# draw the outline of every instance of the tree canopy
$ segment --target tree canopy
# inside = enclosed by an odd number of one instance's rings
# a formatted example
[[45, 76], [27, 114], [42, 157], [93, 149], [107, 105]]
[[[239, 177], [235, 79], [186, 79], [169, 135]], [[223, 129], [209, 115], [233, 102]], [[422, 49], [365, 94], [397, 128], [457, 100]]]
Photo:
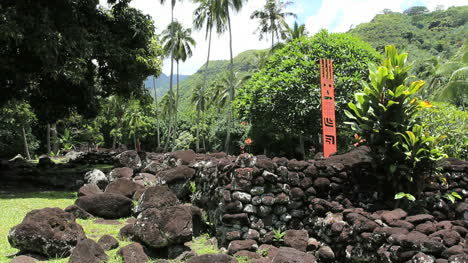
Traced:
[[110, 1], [113, 5], [110, 10], [101, 9], [97, 0], [68, 1], [27, 0], [5, 0], [0, 5], [0, 16], [2, 20], [0, 27], [0, 84], [2, 88], [1, 105], [13, 98], [27, 100], [40, 118], [51, 122], [67, 116], [74, 110], [87, 117], [96, 116], [98, 107], [97, 98], [116, 94], [127, 95], [141, 91], [143, 79], [152, 74], [159, 74], [161, 61], [158, 57], [161, 53], [154, 34], [155, 29], [151, 18], [128, 6], [130, 1]]
[[320, 92], [319, 59], [324, 58], [332, 59], [334, 62], [338, 124], [342, 122], [345, 103], [351, 100], [354, 92], [360, 87], [360, 81], [368, 77], [367, 62], [377, 62], [380, 57], [378, 53], [366, 43], [347, 34], [336, 34], [322, 31], [309, 38], [302, 38], [290, 43], [270, 57], [265, 66], [261, 71], [253, 75], [252, 79], [240, 91], [235, 104], [242, 119], [252, 124], [251, 134], [254, 141], [265, 147], [275, 141], [307, 134], [314, 145], [318, 145], [317, 134], [321, 132], [320, 110], [321, 100]]

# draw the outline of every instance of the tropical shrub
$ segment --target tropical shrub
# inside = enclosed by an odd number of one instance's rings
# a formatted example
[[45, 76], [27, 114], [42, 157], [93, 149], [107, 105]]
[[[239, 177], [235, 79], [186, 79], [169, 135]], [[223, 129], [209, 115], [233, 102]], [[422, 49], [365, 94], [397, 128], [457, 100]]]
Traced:
[[424, 123], [426, 131], [435, 136], [445, 135], [446, 137], [442, 151], [451, 157], [455, 157], [464, 160], [468, 159], [468, 112], [460, 110], [455, 106], [447, 103], [434, 102], [432, 107], [425, 110], [418, 112], [418, 116], [423, 124]]
[[[341, 124], [344, 118], [344, 110], [346, 103], [352, 99], [352, 94], [360, 88], [360, 81], [368, 76], [367, 67], [367, 62], [376, 62], [380, 60], [380, 55], [366, 43], [347, 34], [328, 33], [325, 29], [312, 37], [302, 38], [287, 44], [284, 48], [277, 51], [270, 57], [261, 71], [253, 75], [251, 79], [240, 90], [234, 104], [242, 121], [246, 121], [252, 125], [248, 136], [254, 140], [253, 150], [262, 153], [264, 149], [278, 154], [278, 150], [291, 149], [290, 153], [295, 151], [295, 146], [305, 142], [302, 148], [306, 148], [310, 145], [318, 146], [321, 129], [321, 97], [319, 67], [319, 58], [333, 59], [334, 63], [335, 82], [336, 112], [338, 126], [339, 138], [344, 138], [348, 136], [345, 126]], [[337, 144], [345, 150], [351, 144], [349, 141]]]
[[385, 51], [386, 57], [382, 65], [378, 67], [371, 63], [369, 67], [370, 83], [363, 82], [363, 91], [355, 94], [355, 103], [349, 102], [349, 111], [345, 111], [352, 129], [363, 138], [363, 143], [370, 146], [377, 163], [378, 174], [382, 176], [380, 181], [385, 185], [384, 190], [387, 198], [396, 195], [401, 198], [405, 194], [412, 196], [419, 197], [427, 183], [435, 179], [433, 173], [436, 167], [436, 161], [446, 156], [438, 150], [437, 145], [443, 140], [444, 136], [434, 137], [425, 132], [420, 120], [416, 117], [419, 110], [433, 106], [429, 102], [420, 100], [414, 95], [422, 89], [425, 83], [420, 80], [406, 84], [409, 77], [408, 71], [412, 68], [407, 63], [407, 53], [399, 54], [395, 46], [386, 46]]

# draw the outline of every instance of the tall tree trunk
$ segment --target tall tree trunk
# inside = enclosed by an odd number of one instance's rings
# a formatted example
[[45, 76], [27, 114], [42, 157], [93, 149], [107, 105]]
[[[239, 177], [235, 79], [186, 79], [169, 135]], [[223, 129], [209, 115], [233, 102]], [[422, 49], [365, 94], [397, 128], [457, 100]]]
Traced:
[[233, 84], [234, 76], [233, 59], [232, 34], [231, 21], [229, 11], [227, 13], [228, 27], [230, 39], [230, 84], [229, 95], [230, 99], [228, 109], [228, 118], [227, 133], [225, 145], [225, 149], [227, 154], [229, 154], [230, 148], [231, 137], [232, 121], [233, 123], [232, 116], [232, 109], [231, 104], [234, 98], [234, 82]]
[[[209, 33], [209, 39], [208, 52], [207, 59], [204, 76], [202, 91], [202, 95], [205, 96], [205, 92], [207, 84], [207, 78], [209, 66], [210, 57], [212, 38], [212, 28], [210, 28]], [[196, 146], [197, 152], [199, 149], [200, 140], [199, 135], [199, 127], [197, 124], [197, 135]], [[199, 123], [199, 120], [197, 120], [197, 123]]]
[[31, 160], [31, 156], [30, 155], [28, 143], [25, 129], [24, 125], [20, 128], [22, 128], [22, 133], [24, 148], [25, 153], [28, 160]]
[[112, 145], [112, 149], [116, 149], [117, 136], [115, 135], [113, 136]]
[[275, 33], [273, 29], [272, 31], [272, 46], [271, 50], [273, 51], [274, 45], [274, 37]]
[[178, 117], [179, 99], [179, 60], [176, 60], [177, 72], [177, 84], [176, 89], [175, 106], [175, 124], [177, 127], [178, 121]]
[[199, 140], [200, 136], [199, 132], [200, 128], [199, 130], [200, 122], [200, 112], [201, 110], [198, 106], [197, 108], [197, 120], [196, 139], [197, 137], [196, 144], [196, 151], [199, 152]]
[[157, 124], [157, 146], [159, 149], [160, 145], [160, 131], [159, 122], [158, 105], [158, 100], [156, 86], [156, 79], [153, 75], [153, 87], [154, 91], [155, 107], [155, 112]]
[[59, 149], [58, 136], [56, 123], [53, 123], [51, 126], [52, 145], [53, 152], [56, 154], [57, 153]]
[[[169, 126], [168, 133], [168, 139], [166, 142], [165, 146], [165, 150], [166, 152], [170, 142], [174, 136], [172, 135], [173, 129], [172, 131], [173, 121], [172, 122], [173, 115], [172, 111], [173, 109], [173, 98], [170, 97], [169, 108], [169, 115], [168, 120], [169, 118], [168, 128]], [[172, 95], [173, 93], [173, 84], [174, 64], [174, 56], [173, 47], [171, 47], [171, 60], [170, 81], [170, 85], [169, 90]], [[174, 6], [172, 6], [171, 13], [171, 38], [173, 39], [174, 35], [174, 31], [172, 23], [174, 22]]]
[[51, 141], [50, 132], [51, 126], [49, 122], [47, 125], [46, 136], [47, 152], [47, 154], [50, 154], [51, 150]]

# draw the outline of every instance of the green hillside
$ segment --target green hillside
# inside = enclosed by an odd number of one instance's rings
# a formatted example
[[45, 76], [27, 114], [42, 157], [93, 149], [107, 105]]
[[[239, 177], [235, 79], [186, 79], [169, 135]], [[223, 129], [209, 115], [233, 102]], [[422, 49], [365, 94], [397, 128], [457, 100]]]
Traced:
[[[466, 37], [468, 34], [468, 6], [452, 7], [445, 10], [441, 10], [430, 12], [426, 9], [422, 8], [417, 12], [410, 12], [417, 7], [409, 9], [403, 13], [391, 12], [377, 15], [371, 22], [361, 24], [348, 32], [359, 37], [368, 42], [381, 53], [385, 45], [392, 44], [409, 53], [409, 61], [423, 61], [429, 59], [434, 56], [438, 56], [446, 60], [452, 57], [463, 45], [466, 41]], [[422, 69], [416, 65], [414, 74], [422, 71]]]
[[[251, 71], [257, 68], [258, 62], [256, 55], [266, 52], [265, 50], [249, 50], [244, 52], [243, 52], [234, 58], [234, 71], [239, 72], [241, 76], [245, 76]], [[198, 85], [202, 85], [206, 67], [206, 63], [194, 74], [190, 76], [183, 81], [181, 81], [180, 92], [182, 100], [182, 105], [186, 105], [191, 94], [191, 90]], [[214, 61], [210, 61], [208, 69], [207, 68], [208, 74], [207, 79], [208, 83], [221, 78], [229, 72], [230, 60], [216, 60]]]

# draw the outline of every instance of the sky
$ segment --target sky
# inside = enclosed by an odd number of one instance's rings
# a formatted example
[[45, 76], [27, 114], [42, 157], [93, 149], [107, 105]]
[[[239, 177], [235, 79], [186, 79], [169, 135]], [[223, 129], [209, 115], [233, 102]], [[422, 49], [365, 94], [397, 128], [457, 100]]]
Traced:
[[[452, 6], [468, 5], [468, 0], [294, 0], [288, 10], [296, 14], [298, 23], [305, 23], [308, 34], [314, 34], [323, 28], [333, 32], [346, 32], [351, 28], [361, 23], [369, 22], [376, 14], [381, 13], [383, 9], [390, 9], [397, 12], [401, 12], [412, 6], [425, 6], [432, 10], [441, 5], [446, 8]], [[258, 20], [251, 20], [250, 16], [254, 10], [262, 9], [266, 0], [249, 0], [244, 6], [240, 12], [234, 14], [232, 19], [233, 35], [233, 48], [234, 56], [244, 51], [254, 49], [264, 49], [271, 46], [271, 39], [264, 38], [261, 42], [256, 31], [258, 24]], [[164, 30], [171, 21], [171, 11], [170, 0], [163, 5], [160, 4], [160, 0], [133, 0], [130, 5], [151, 16], [155, 23], [157, 35]], [[205, 38], [205, 30], [194, 31], [192, 36], [196, 40], [197, 44], [193, 51], [193, 56], [180, 66], [180, 74], [189, 75], [193, 74], [207, 61], [208, 43]], [[221, 35], [213, 34], [212, 46], [210, 60], [216, 60], [229, 59], [230, 55], [229, 46], [229, 33]], [[196, 5], [190, 0], [177, 1], [174, 14], [175, 18], [187, 28], [192, 28], [193, 15]], [[163, 71], [167, 76], [170, 72], [170, 59], [165, 59], [163, 65]], [[289, 18], [288, 23], [293, 24], [295, 19]], [[101, 5], [105, 5], [106, 0], [100, 0]]]

